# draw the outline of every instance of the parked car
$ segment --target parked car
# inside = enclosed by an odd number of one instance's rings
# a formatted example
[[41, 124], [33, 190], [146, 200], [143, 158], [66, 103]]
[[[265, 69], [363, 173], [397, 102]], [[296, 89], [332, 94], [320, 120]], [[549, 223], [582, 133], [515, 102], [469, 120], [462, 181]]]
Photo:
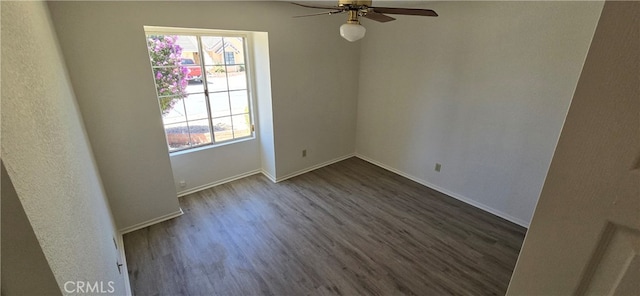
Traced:
[[[195, 63], [193, 59], [182, 59], [180, 63], [188, 69], [187, 78], [188, 81], [192, 81], [201, 82], [202, 80], [202, 74], [201, 67]], [[192, 65], [194, 66], [189, 66]]]

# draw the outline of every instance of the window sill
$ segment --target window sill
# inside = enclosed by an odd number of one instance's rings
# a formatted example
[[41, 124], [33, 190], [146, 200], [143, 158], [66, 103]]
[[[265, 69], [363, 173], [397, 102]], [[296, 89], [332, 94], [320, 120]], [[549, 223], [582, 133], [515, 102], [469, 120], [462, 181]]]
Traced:
[[245, 142], [254, 140], [256, 139], [255, 135], [252, 136], [243, 138], [231, 141], [221, 143], [217, 143], [210, 145], [204, 145], [200, 147], [173, 152], [169, 152], [169, 157], [179, 156], [192, 153], [221, 147], [229, 145], [237, 144]]

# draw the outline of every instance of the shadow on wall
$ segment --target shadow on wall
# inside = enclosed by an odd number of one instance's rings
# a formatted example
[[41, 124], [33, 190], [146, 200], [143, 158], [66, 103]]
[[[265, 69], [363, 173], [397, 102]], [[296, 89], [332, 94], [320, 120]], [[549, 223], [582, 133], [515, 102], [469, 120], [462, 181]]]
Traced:
[[11, 180], [1, 160], [2, 169], [0, 173], [1, 181], [1, 222], [1, 243], [2, 257], [1, 266], [2, 282], [1, 295], [61, 295], [60, 291], [54, 276], [41, 248], [16, 192]]

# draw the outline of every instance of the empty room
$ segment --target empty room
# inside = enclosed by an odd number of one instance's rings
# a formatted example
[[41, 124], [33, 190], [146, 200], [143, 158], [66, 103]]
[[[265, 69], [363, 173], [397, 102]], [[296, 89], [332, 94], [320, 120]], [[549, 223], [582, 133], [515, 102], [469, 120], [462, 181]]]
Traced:
[[640, 1], [370, 1], [1, 1], [1, 16], [1, 295], [635, 295], [640, 294], [640, 86]]

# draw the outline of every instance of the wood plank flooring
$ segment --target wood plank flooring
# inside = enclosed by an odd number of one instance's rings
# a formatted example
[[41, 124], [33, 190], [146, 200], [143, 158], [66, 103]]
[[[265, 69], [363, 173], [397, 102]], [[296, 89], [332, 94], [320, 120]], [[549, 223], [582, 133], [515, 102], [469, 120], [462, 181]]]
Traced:
[[524, 237], [525, 229], [359, 159], [352, 158], [276, 184], [261, 175], [255, 175], [180, 198], [185, 215], [124, 235], [125, 247], [132, 289], [136, 295], [504, 295]]

